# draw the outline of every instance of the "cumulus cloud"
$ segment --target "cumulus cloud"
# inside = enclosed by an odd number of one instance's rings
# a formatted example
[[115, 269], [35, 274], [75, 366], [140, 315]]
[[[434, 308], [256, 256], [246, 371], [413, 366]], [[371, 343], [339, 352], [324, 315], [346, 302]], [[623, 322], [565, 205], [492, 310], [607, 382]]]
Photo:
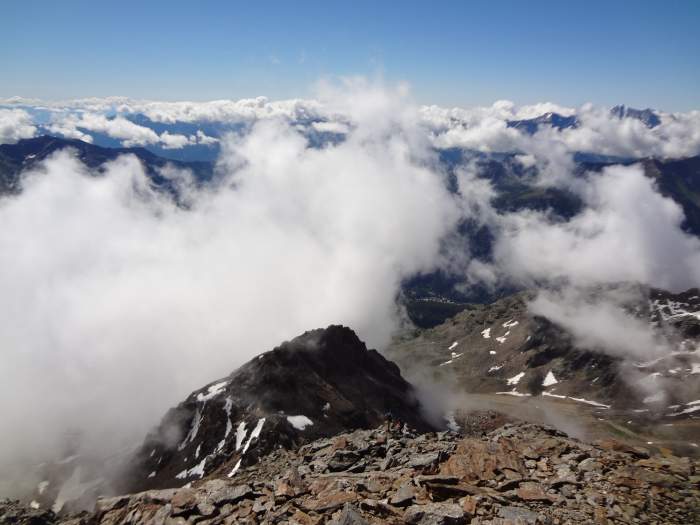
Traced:
[[678, 291], [697, 285], [700, 281], [700, 240], [683, 232], [679, 227], [684, 217], [680, 206], [656, 191], [653, 180], [645, 176], [640, 166], [611, 166], [599, 174], [589, 174], [588, 179], [578, 186], [578, 190], [586, 205], [585, 210], [568, 221], [555, 220], [545, 213], [530, 211], [499, 216], [499, 234], [494, 247], [494, 258], [498, 267], [511, 279], [528, 286], [543, 282], [572, 284], [578, 286], [627, 281], [646, 283], [667, 289]]
[[314, 122], [311, 124], [314, 130], [321, 132], [341, 134], [346, 134], [349, 130], [348, 125], [341, 122], [330, 122], [322, 121], [320, 122]]
[[[621, 118], [612, 114], [608, 108], [587, 104], [577, 109], [559, 107], [548, 102], [519, 108], [506, 101], [500, 101], [489, 107], [471, 108], [442, 108], [435, 106], [423, 107], [422, 113], [426, 126], [432, 131], [436, 147], [458, 147], [487, 152], [520, 152], [529, 154], [540, 145], [545, 144], [563, 149], [569, 153], [579, 152], [627, 158], [657, 157], [666, 158], [679, 158], [700, 154], [700, 112], [672, 113], [659, 112], [661, 123], [654, 127], [647, 127], [641, 120], [631, 117]], [[539, 127], [548, 135], [545, 142], [541, 136], [529, 136], [523, 130], [507, 126], [509, 122], [541, 116], [552, 112], [568, 117], [575, 116], [577, 122], [576, 126], [558, 129], [545, 124]]]
[[[656, 157], [678, 158], [700, 154], [700, 112], [674, 113], [657, 112], [661, 124], [650, 128], [634, 117], [620, 118], [608, 108], [586, 104], [577, 108], [564, 107], [552, 102], [520, 106], [506, 100], [500, 100], [489, 106], [465, 108], [446, 108], [432, 105], [419, 108], [421, 123], [437, 148], [459, 147], [484, 152], [520, 152], [529, 156], [543, 142], [542, 137], [534, 138], [521, 129], [511, 127], [509, 123], [553, 114], [575, 118], [576, 126], [560, 129], [543, 124], [539, 129], [548, 132], [547, 143], [570, 153], [578, 152], [627, 158]], [[131, 99], [123, 97], [93, 98], [53, 102], [45, 102], [14, 97], [0, 101], [0, 106], [41, 108], [55, 114], [58, 121], [53, 124], [55, 130], [62, 128], [64, 135], [79, 138], [81, 131], [75, 128], [97, 131], [139, 145], [158, 144], [159, 138], [150, 128], [129, 121], [129, 115], [142, 115], [156, 124], [209, 124], [249, 126], [260, 120], [277, 119], [308, 125], [317, 131], [345, 133], [347, 115], [330, 106], [322, 99], [296, 99], [273, 101], [263, 97], [233, 100], [163, 102]], [[160, 136], [162, 144], [172, 144], [173, 138]], [[179, 142], [185, 145], [184, 138], [178, 138]], [[108, 114], [117, 118], [106, 118]]]
[[187, 210], [177, 206], [168, 198], [151, 189], [139, 161], [127, 155], [107, 165], [101, 173], [92, 173], [68, 152], [59, 153], [23, 177], [23, 193], [0, 200], [0, 263], [4, 269], [0, 278], [0, 330], [3, 334], [3, 381], [0, 385], [0, 410], [8, 432], [0, 435], [0, 468], [6, 473], [10, 463], [29, 458], [33, 463], [56, 449], [64, 432], [79, 428], [83, 437], [83, 450], [106, 450], [137, 443], [166, 409], [196, 387], [225, 374], [257, 353], [310, 328], [339, 322], [354, 327], [371, 346], [385, 346], [400, 317], [395, 301], [402, 279], [437, 265], [442, 237], [454, 229], [461, 215], [458, 199], [448, 191], [425, 140], [418, 140], [411, 108], [395, 112], [397, 94], [372, 89], [366, 97], [350, 85], [344, 95], [358, 111], [353, 128], [344, 142], [314, 150], [294, 127], [278, 119], [259, 122], [244, 136], [230, 136], [223, 142], [220, 168], [225, 175], [216, 188], [195, 189], [181, 172], [168, 174], [189, 190]]
[[155, 144], [160, 140], [158, 134], [149, 128], [136, 124], [122, 117], [109, 118], [103, 114], [84, 112], [79, 114], [69, 113], [56, 115], [54, 121], [49, 129], [53, 132], [76, 138], [86, 135], [85, 131], [97, 132], [119, 140], [127, 147], [139, 145]]
[[137, 124], [122, 116], [110, 117], [100, 113], [91, 112], [71, 113], [59, 112], [54, 114], [51, 122], [46, 129], [51, 133], [92, 143], [94, 139], [90, 132], [100, 133], [118, 140], [126, 147], [155, 145], [167, 149], [179, 149], [192, 145], [210, 145], [218, 143], [218, 139], [207, 135], [200, 129], [190, 136], [166, 131], [159, 134], [147, 127]]
[[34, 125], [30, 116], [26, 111], [19, 109], [4, 109], [0, 108], [0, 144], [9, 143], [15, 143], [21, 139], [33, 137], [36, 133], [36, 126]]

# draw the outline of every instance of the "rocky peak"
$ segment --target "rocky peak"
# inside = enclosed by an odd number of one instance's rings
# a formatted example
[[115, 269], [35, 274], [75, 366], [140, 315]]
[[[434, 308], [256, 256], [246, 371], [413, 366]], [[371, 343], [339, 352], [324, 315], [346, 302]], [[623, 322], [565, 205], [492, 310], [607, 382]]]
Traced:
[[611, 108], [610, 112], [611, 116], [621, 119], [626, 118], [631, 118], [639, 120], [648, 128], [653, 128], [661, 124], [661, 120], [657, 114], [652, 109], [648, 108], [642, 110], [628, 107], [624, 105], [618, 105]]
[[126, 477], [129, 481], [124, 488], [130, 490], [181, 486], [215, 472], [233, 478], [240, 468], [253, 464], [273, 450], [280, 448], [291, 449], [317, 438], [359, 428], [370, 428], [382, 423], [387, 412], [416, 429], [427, 430], [431, 427], [422, 417], [411, 385], [404, 380], [397, 366], [366, 346], [350, 328], [330, 325], [328, 328], [309, 331], [253, 359], [228, 376], [192, 393], [187, 399], [167, 413], [158, 428], [147, 437]]

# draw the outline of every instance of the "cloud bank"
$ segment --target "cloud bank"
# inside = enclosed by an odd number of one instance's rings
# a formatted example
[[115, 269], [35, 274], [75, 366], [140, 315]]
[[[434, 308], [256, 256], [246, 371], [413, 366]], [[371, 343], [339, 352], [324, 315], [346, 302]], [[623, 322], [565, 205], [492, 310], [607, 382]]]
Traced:
[[[657, 109], [654, 114], [659, 125], [650, 126], [632, 114], [613, 112], [608, 108], [586, 104], [577, 108], [563, 107], [551, 102], [520, 106], [501, 100], [490, 106], [469, 108], [429, 106], [418, 107], [418, 122], [436, 149], [456, 147], [485, 152], [508, 152], [519, 151], [528, 154], [545, 142], [569, 153], [578, 152], [624, 158], [641, 158], [645, 157], [678, 158], [700, 154], [700, 111], [671, 114]], [[50, 119], [45, 131], [90, 141], [92, 132], [104, 133], [126, 145], [160, 145], [165, 148], [178, 148], [199, 144], [211, 144], [218, 136], [199, 141], [197, 132], [184, 134], [174, 139], [153, 130], [157, 125], [184, 126], [200, 126], [199, 133], [212, 126], [225, 129], [237, 126], [250, 126], [256, 122], [271, 119], [287, 121], [310, 131], [344, 133], [351, 115], [330, 105], [325, 98], [272, 101], [264, 97], [236, 100], [221, 100], [202, 102], [183, 101], [173, 102], [135, 100], [121, 97], [97, 98], [50, 102], [15, 97], [0, 100], [0, 107], [15, 108]], [[575, 125], [561, 128], [548, 124], [540, 125], [534, 137], [521, 127], [513, 127], [512, 123], [552, 115], [575, 119]], [[135, 121], [133, 117], [145, 118], [151, 125]]]

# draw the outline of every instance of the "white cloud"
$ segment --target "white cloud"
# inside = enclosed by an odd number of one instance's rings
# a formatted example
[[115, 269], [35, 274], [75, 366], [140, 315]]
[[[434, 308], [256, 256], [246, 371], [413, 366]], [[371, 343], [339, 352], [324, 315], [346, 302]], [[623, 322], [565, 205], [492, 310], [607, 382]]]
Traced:
[[631, 281], [646, 283], [670, 290], [685, 289], [700, 283], [700, 240], [685, 233], [679, 228], [684, 216], [679, 205], [657, 192], [651, 179], [645, 177], [640, 166], [614, 166], [605, 169], [601, 174], [590, 174], [587, 182], [579, 190], [587, 206], [584, 211], [567, 222], [557, 221], [540, 212], [523, 212], [501, 216], [500, 230], [494, 249], [496, 264], [508, 277], [529, 285], [541, 282], [567, 282], [577, 285]]
[[109, 118], [102, 114], [87, 112], [77, 114], [68, 114], [60, 113], [55, 115], [51, 130], [55, 132], [60, 132], [67, 136], [74, 138], [82, 138], [85, 134], [83, 130], [104, 134], [112, 138], [120, 140], [125, 147], [140, 146], [158, 143], [160, 139], [157, 133], [150, 129], [136, 124], [122, 117]]
[[[662, 124], [651, 129], [635, 118], [620, 119], [611, 115], [609, 109], [588, 104], [575, 108], [564, 107], [551, 102], [520, 106], [503, 99], [490, 106], [467, 108], [420, 107], [420, 117], [423, 126], [437, 147], [460, 147], [486, 152], [519, 152], [530, 154], [543, 143], [545, 137], [533, 138], [519, 130], [507, 127], [508, 121], [530, 119], [552, 112], [565, 116], [575, 116], [580, 124], [575, 129], [549, 130], [544, 126], [547, 143], [571, 153], [577, 152], [626, 157], [682, 157], [700, 154], [700, 110], [673, 114], [658, 112]], [[347, 108], [341, 111], [329, 105], [327, 100], [301, 99], [271, 101], [265, 97], [236, 100], [162, 102], [130, 99], [123, 97], [93, 98], [54, 102], [44, 102], [14, 97], [0, 101], [5, 106], [39, 107], [54, 112], [59, 120], [68, 118], [66, 123], [54, 122], [54, 128], [64, 127], [67, 136], [79, 137], [75, 121], [84, 117], [83, 128], [108, 134], [131, 144], [157, 144], [159, 139], [149, 133], [150, 129], [133, 123], [127, 125], [129, 115], [140, 114], [157, 123], [213, 123], [248, 126], [260, 120], [281, 119], [291, 122], [309, 123], [316, 129], [344, 133], [348, 118]], [[107, 114], [118, 116], [114, 119], [105, 119]], [[167, 137], [161, 142], [171, 145]]]
[[9, 143], [15, 143], [21, 139], [33, 137], [36, 133], [36, 129], [29, 114], [25, 111], [20, 109], [4, 109], [0, 108], [0, 144]]
[[578, 346], [593, 350], [601, 350], [609, 354], [626, 359], [642, 362], [667, 354], [670, 350], [668, 343], [655, 332], [647, 319], [635, 317], [624, 309], [625, 303], [631, 300], [643, 301], [640, 291], [629, 288], [600, 289], [588, 294], [576, 288], [567, 288], [561, 292], [541, 292], [527, 307], [532, 314], [542, 316], [567, 330], [575, 339]]
[[218, 143], [219, 139], [207, 135], [203, 132], [201, 130], [197, 130], [196, 134], [194, 138], [197, 144], [204, 145], [212, 145]]
[[311, 124], [314, 130], [321, 132], [333, 133], [340, 134], [346, 134], [349, 130], [347, 124], [340, 122], [329, 122], [324, 121], [320, 122], [314, 122]]
[[165, 130], [159, 137], [159, 141], [163, 148], [168, 149], [179, 149], [197, 142], [195, 137], [188, 137], [184, 135], [178, 134], [172, 134]]

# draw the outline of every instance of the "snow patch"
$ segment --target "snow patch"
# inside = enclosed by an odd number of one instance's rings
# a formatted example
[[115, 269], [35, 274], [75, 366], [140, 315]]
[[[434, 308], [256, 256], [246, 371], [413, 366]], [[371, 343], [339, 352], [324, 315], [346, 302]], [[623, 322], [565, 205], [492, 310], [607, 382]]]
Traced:
[[543, 381], [542, 386], [546, 387], [554, 385], [558, 383], [559, 382], [555, 377], [552, 371], [550, 370]]
[[240, 449], [247, 434], [245, 421], [241, 421], [238, 426], [236, 433], [236, 452]]
[[458, 344], [458, 342], [456, 341], [452, 343], [448, 349], [449, 350], [453, 350]]
[[496, 394], [503, 395], [508, 395], [520, 397], [529, 397], [532, 395], [528, 393], [522, 393], [518, 392], [514, 387], [514, 389], [510, 391], [496, 392]]
[[518, 325], [519, 323], [519, 322], [514, 320], [510, 320], [508, 321], [503, 323], [502, 326], [505, 328], [510, 328]]
[[490, 338], [491, 337], [490, 334], [491, 328], [487, 328], [481, 332], [482, 337], [486, 339]]
[[516, 385], [518, 384], [521, 379], [525, 376], [525, 372], [520, 372], [520, 373], [512, 377], [507, 380], [507, 384], [511, 386]]
[[205, 456], [200, 463], [189, 469], [179, 472], [175, 477], [179, 479], [185, 479], [190, 477], [197, 476], [200, 478], [203, 477], [204, 473], [205, 464], [209, 456]]
[[241, 459], [239, 459], [234, 467], [229, 473], [227, 476], [229, 477], [233, 477], [239, 469], [241, 464]]
[[223, 381], [212, 385], [208, 387], [207, 393], [199, 393], [197, 396], [197, 400], [201, 402], [205, 402], [210, 399], [220, 394], [223, 389], [225, 388], [229, 381]]
[[559, 399], [565, 399], [568, 397], [564, 395], [559, 395], [548, 392], [544, 391], [546, 392], [542, 392], [542, 396], [558, 398]]
[[178, 450], [183, 450], [189, 442], [193, 441], [196, 436], [198, 432], [203, 418], [203, 414], [201, 408], [197, 407], [195, 414], [193, 418], [193, 423], [188, 434], [182, 442], [178, 447]]
[[569, 397], [569, 399], [579, 402], [591, 405], [599, 408], [603, 408], [608, 409], [612, 406], [589, 400], [582, 398]]
[[510, 330], [508, 330], [503, 336], [499, 337], [496, 338], [496, 341], [498, 341], [500, 345], [501, 344], [505, 343], [509, 334], [510, 334]]
[[230, 417], [233, 403], [231, 398], [227, 397], [224, 407], [224, 411], [226, 412], [226, 427], [224, 435], [221, 441], [217, 445], [215, 452], [217, 453], [221, 451], [225, 445], [227, 439], [229, 435], [232, 430], [232, 423]]
[[265, 418], [260, 418], [256, 426], [251, 433], [243, 449], [242, 454], [246, 453], [250, 445], [255, 438], [259, 437], [261, 431], [265, 421]]
[[294, 416], [287, 416], [287, 421], [296, 429], [302, 431], [308, 426], [313, 425], [313, 421], [304, 415], [296, 415]]

